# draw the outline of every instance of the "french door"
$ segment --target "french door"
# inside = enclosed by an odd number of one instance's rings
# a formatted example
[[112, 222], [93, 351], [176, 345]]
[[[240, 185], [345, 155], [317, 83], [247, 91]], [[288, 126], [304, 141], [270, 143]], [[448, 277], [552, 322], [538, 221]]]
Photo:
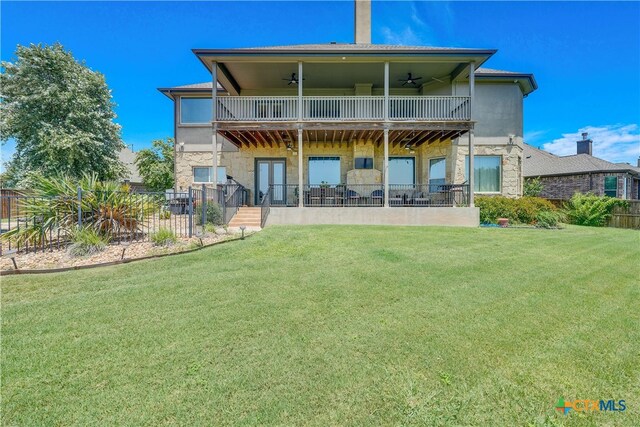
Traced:
[[271, 204], [285, 204], [286, 186], [286, 159], [256, 159], [255, 178], [256, 183], [255, 200], [256, 205], [261, 204], [264, 196], [265, 196], [270, 186], [272, 186], [271, 200]]

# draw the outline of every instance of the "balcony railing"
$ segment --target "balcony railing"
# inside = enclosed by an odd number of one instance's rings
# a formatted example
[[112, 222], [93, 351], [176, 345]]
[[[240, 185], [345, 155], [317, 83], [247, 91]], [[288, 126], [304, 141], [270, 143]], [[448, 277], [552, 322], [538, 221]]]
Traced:
[[[385, 117], [384, 96], [304, 96], [302, 102], [302, 120], [312, 122], [377, 121], [383, 121]], [[470, 121], [470, 98], [463, 96], [390, 96], [389, 101], [389, 121]], [[222, 122], [237, 122], [256, 121], [263, 122], [298, 121], [298, 98], [290, 96], [282, 97], [226, 96], [218, 98], [217, 119]]]
[[[341, 184], [339, 185], [304, 185], [302, 193], [304, 207], [380, 207], [384, 205], [384, 187], [380, 184], [347, 185]], [[469, 184], [425, 184], [403, 185], [389, 184], [389, 206], [394, 207], [451, 207], [468, 205], [469, 195]], [[266, 193], [261, 196], [261, 205], [271, 207], [298, 207], [300, 194], [297, 184], [287, 184], [285, 185], [272, 185]]]

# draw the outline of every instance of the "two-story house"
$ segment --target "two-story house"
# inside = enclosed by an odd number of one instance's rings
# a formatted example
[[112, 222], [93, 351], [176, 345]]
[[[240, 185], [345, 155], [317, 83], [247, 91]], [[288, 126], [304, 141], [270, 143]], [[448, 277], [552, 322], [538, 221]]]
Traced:
[[174, 102], [177, 189], [215, 182], [221, 185], [231, 179], [247, 188], [250, 206], [269, 205], [269, 223], [307, 223], [478, 224], [478, 210], [473, 207], [475, 194], [500, 194], [516, 198], [523, 193], [523, 99], [538, 87], [532, 74], [494, 70], [481, 67], [497, 50], [380, 45], [370, 43], [370, 3], [356, 1], [356, 42], [229, 49], [196, 49], [192, 51], [211, 74], [211, 82], [158, 89]]

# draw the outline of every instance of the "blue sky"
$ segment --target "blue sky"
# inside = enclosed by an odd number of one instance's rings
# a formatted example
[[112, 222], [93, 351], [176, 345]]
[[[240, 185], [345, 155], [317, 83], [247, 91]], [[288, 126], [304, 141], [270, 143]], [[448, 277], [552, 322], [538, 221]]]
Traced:
[[[525, 100], [525, 141], [562, 155], [575, 153], [575, 141], [585, 129], [594, 140], [594, 154], [611, 161], [627, 161], [635, 164], [640, 150], [640, 2], [390, 2], [374, 1], [372, 9], [373, 43], [411, 44], [487, 48], [498, 48], [498, 53], [484, 65], [493, 68], [534, 73], [540, 88]], [[208, 81], [209, 75], [189, 49], [197, 47], [240, 47], [337, 41], [353, 42], [353, 1], [295, 2], [13, 2], [1, 1], [1, 59], [10, 61], [17, 44], [60, 42], [93, 69], [104, 73], [117, 103], [118, 122], [123, 126], [123, 139], [137, 150], [149, 145], [151, 139], [173, 135], [171, 102], [157, 91], [157, 87]], [[14, 149], [10, 141], [2, 147], [2, 160], [6, 161]]]

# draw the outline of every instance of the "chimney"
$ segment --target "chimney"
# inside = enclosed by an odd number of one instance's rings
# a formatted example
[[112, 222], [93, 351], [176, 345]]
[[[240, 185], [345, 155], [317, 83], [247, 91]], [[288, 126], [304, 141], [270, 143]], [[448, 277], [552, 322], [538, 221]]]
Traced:
[[588, 133], [583, 131], [582, 136], [582, 140], [578, 141], [577, 142], [577, 154], [585, 154], [592, 155], [592, 145], [593, 141], [589, 139], [587, 139]]
[[371, 44], [371, 0], [355, 0], [355, 44]]

